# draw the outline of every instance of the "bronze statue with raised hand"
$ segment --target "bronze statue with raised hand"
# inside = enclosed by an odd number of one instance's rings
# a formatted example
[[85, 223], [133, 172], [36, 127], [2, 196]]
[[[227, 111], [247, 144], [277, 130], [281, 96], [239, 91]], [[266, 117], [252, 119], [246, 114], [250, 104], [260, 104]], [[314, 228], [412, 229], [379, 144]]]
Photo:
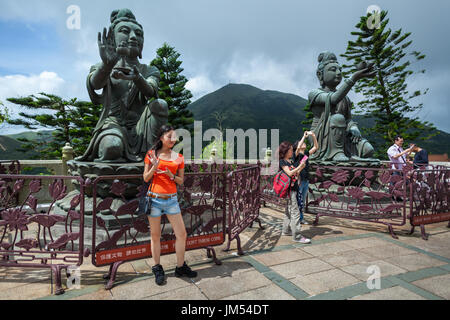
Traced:
[[363, 138], [357, 125], [352, 119], [351, 112], [351, 102], [347, 95], [351, 89], [355, 82], [365, 77], [373, 77], [377, 73], [373, 69], [373, 64], [360, 63], [357, 70], [350, 79], [346, 79], [341, 86], [337, 88], [342, 80], [342, 69], [334, 53], [328, 52], [324, 52], [319, 55], [318, 61], [317, 76], [321, 84], [321, 88], [311, 91], [308, 97], [313, 115], [313, 120], [311, 129], [316, 135], [320, 148], [310, 159], [317, 160], [341, 162], [350, 161], [379, 161], [376, 159], [371, 159], [374, 150], [371, 144], [367, 140]]
[[[94, 130], [93, 137], [84, 155], [76, 159], [80, 161], [111, 162], [140, 162], [151, 147], [161, 126], [167, 123], [168, 117], [168, 107], [166, 102], [158, 98], [159, 70], [152, 66], [141, 64], [137, 58], [142, 58], [144, 38], [144, 32], [142, 26], [137, 22], [133, 13], [128, 9], [114, 10], [111, 15], [111, 24], [108, 30], [104, 28], [103, 33], [98, 32], [98, 42], [99, 52], [102, 62], [92, 66], [87, 79], [87, 87], [92, 103], [104, 105], [98, 124]], [[95, 90], [103, 90], [99, 95]]]

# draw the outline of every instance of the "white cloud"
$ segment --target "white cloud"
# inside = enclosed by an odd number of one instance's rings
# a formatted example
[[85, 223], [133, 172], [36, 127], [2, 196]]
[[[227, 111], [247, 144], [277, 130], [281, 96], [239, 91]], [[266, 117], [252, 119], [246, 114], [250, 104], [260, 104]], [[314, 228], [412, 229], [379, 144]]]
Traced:
[[23, 75], [8, 75], [0, 77], [0, 100], [4, 101], [7, 99], [5, 98], [26, 96], [31, 94], [35, 94], [41, 92], [56, 94], [61, 94], [65, 81], [54, 72], [44, 71], [37, 75], [31, 75], [27, 76]]
[[196, 100], [200, 98], [204, 95], [212, 92], [219, 88], [219, 86], [214, 84], [207, 75], [197, 75], [197, 76], [191, 77], [187, 83], [186, 84], [186, 89], [190, 90], [193, 95], [193, 97], [192, 101]]
[[318, 81], [315, 76], [315, 50], [309, 50], [299, 53], [294, 53], [286, 60], [280, 61], [263, 54], [258, 54], [248, 57], [238, 53], [234, 54], [229, 64], [224, 66], [224, 73], [229, 82], [249, 84], [264, 90], [275, 90], [283, 92], [296, 94], [306, 98], [309, 91], [318, 86]]
[[[59, 95], [62, 93], [66, 82], [55, 72], [44, 71], [37, 75], [8, 75], [0, 77], [0, 99], [8, 109], [13, 118], [17, 117], [19, 113], [25, 111], [24, 108], [6, 101], [7, 98], [13, 98], [24, 97], [33, 94], [37, 94], [42, 92]], [[21, 126], [15, 126], [4, 124], [1, 127], [3, 134], [12, 134], [28, 130]]]

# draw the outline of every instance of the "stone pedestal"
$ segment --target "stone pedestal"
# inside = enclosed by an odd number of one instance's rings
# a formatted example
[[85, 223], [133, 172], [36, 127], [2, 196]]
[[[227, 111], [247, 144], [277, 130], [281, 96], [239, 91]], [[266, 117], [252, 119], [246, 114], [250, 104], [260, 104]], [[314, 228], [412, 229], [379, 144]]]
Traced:
[[[142, 176], [144, 169], [144, 163], [108, 163], [84, 162], [73, 160], [67, 162], [69, 175], [82, 177], [85, 180], [90, 179], [92, 184], [99, 176], [110, 176], [113, 178], [114, 176], [133, 175], [140, 175], [135, 179], [126, 179], [127, 187], [123, 193], [123, 196], [128, 199], [136, 197], [137, 192], [137, 188], [143, 184]], [[114, 196], [110, 191], [111, 185], [115, 179], [105, 179], [98, 182], [97, 187], [97, 197], [105, 198], [110, 196]], [[92, 187], [87, 187], [85, 190], [85, 194], [92, 198]], [[75, 187], [79, 192], [80, 188], [78, 182], [74, 180]]]

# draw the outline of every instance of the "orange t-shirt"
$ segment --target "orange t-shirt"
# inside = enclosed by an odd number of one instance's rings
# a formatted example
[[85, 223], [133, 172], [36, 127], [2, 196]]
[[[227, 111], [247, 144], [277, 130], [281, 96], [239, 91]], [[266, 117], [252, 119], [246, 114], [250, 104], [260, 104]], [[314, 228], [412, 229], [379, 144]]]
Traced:
[[[150, 187], [149, 186], [149, 191], [160, 194], [173, 194], [177, 193], [176, 183], [170, 179], [168, 175], [164, 173], [159, 173], [155, 172], [153, 175], [153, 180]], [[161, 170], [164, 171], [168, 168], [172, 174], [176, 175], [178, 170], [184, 168], [184, 159], [183, 155], [179, 154], [176, 160], [170, 161], [165, 160], [161, 159], [157, 170]], [[147, 154], [144, 160], [145, 164], [151, 164], [150, 155], [155, 151], [150, 150]]]

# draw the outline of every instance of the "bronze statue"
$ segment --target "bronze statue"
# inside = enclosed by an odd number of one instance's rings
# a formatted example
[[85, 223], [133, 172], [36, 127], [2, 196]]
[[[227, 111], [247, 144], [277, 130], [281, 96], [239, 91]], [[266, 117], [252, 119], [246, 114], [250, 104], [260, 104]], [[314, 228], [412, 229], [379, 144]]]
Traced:
[[[151, 147], [161, 126], [167, 123], [168, 115], [168, 107], [166, 102], [158, 98], [159, 73], [158, 68], [140, 63], [138, 58], [142, 58], [144, 35], [143, 29], [129, 9], [114, 10], [111, 15], [111, 24], [108, 31], [104, 29], [102, 34], [98, 32], [98, 41], [99, 51], [102, 62], [92, 66], [87, 79], [87, 86], [90, 97], [94, 104], [103, 104], [103, 109], [99, 121], [94, 131], [92, 139], [84, 155], [75, 160], [82, 161], [109, 162], [142, 162], [145, 154]], [[103, 90], [100, 94], [95, 90]]]
[[310, 159], [317, 160], [342, 162], [349, 161], [378, 161], [370, 158], [373, 154], [374, 150], [372, 146], [366, 139], [362, 138], [360, 131], [356, 123], [352, 121], [351, 110], [351, 100], [346, 96], [356, 81], [365, 77], [372, 77], [377, 73], [373, 69], [373, 64], [369, 65], [361, 63], [356, 73], [349, 79], [344, 80], [344, 82], [338, 89], [337, 86], [342, 82], [342, 69], [334, 53], [328, 52], [324, 52], [319, 55], [318, 62], [317, 76], [321, 84], [321, 88], [311, 91], [308, 97], [312, 112], [314, 116], [311, 129], [315, 133], [320, 146], [318, 151]]

